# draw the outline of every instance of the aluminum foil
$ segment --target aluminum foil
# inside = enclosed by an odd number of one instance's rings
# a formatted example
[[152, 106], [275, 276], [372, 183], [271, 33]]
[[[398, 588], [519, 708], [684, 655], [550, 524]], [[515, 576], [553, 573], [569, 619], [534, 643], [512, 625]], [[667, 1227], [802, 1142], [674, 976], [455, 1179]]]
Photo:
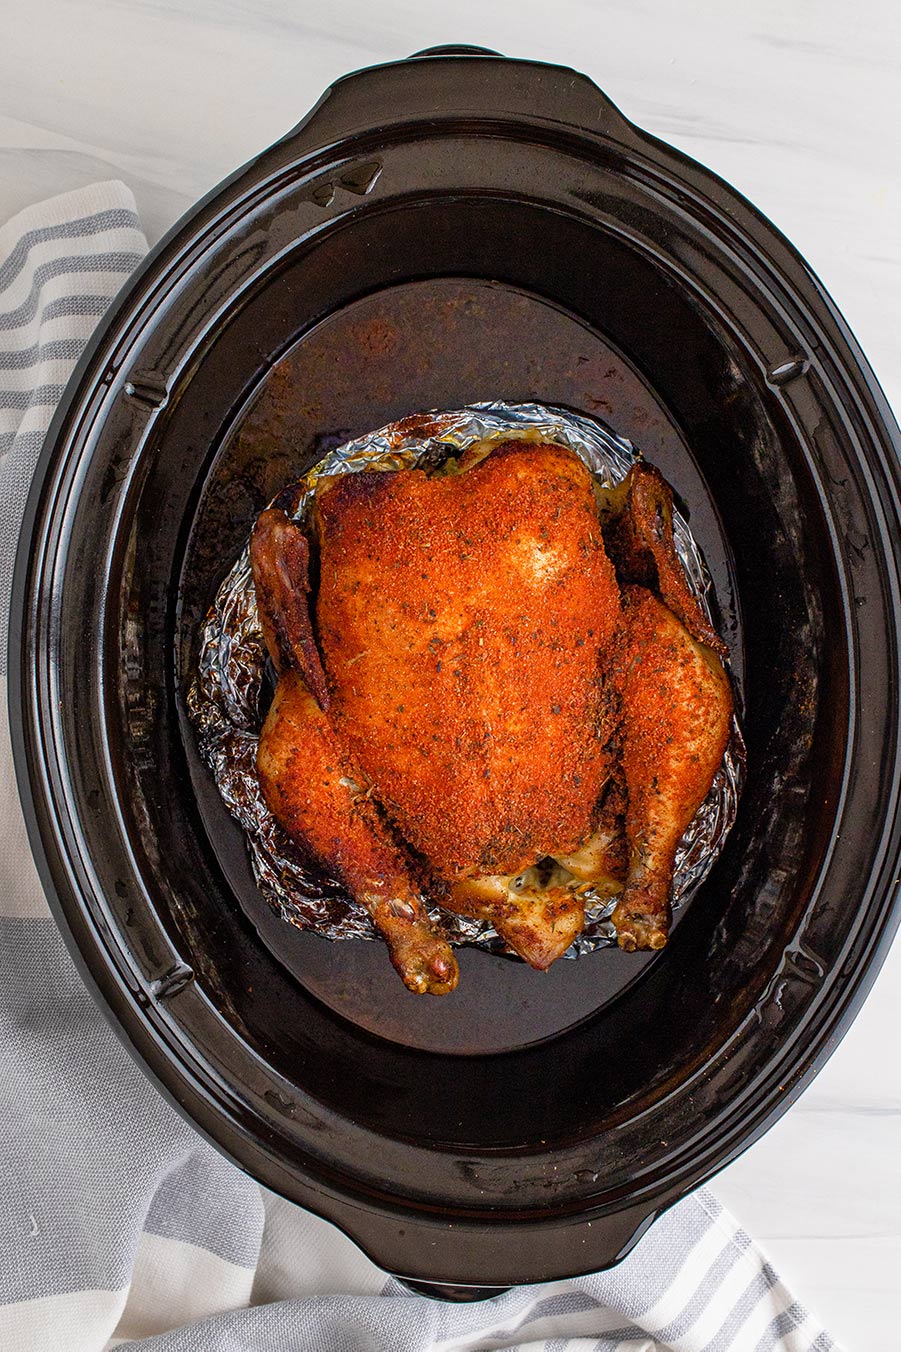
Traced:
[[[224, 579], [201, 630], [197, 675], [187, 700], [202, 752], [227, 807], [246, 832], [252, 865], [260, 889], [271, 906], [284, 920], [334, 939], [378, 937], [367, 913], [336, 884], [325, 879], [274, 820], [262, 798], [255, 769], [267, 657], [259, 624], [249, 558], [249, 543]], [[603, 488], [611, 488], [623, 478], [639, 454], [628, 440], [617, 437], [599, 423], [566, 410], [534, 404], [490, 402], [448, 412], [416, 414], [332, 450], [297, 482], [281, 492], [274, 503], [302, 524], [310, 511], [317, 482], [324, 476], [414, 467], [433, 468], [480, 440], [536, 439], [566, 446], [581, 457]], [[674, 909], [684, 905], [711, 868], [734, 821], [744, 772], [744, 745], [735, 720], [730, 742], [708, 795], [683, 836], [677, 851], [673, 893]], [[616, 900], [588, 895], [584, 930], [565, 955], [570, 958], [617, 942], [610, 918]], [[691, 587], [709, 618], [710, 579], [700, 552], [682, 515], [674, 513], [675, 545]], [[430, 913], [442, 923], [453, 942], [471, 944], [492, 952], [507, 952], [490, 923], [462, 917], [433, 906]]]

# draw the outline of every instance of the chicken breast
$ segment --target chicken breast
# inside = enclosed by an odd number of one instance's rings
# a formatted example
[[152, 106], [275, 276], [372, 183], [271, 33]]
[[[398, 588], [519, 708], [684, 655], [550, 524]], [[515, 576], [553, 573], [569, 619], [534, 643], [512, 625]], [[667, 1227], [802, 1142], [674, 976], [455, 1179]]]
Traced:
[[[323, 485], [317, 501], [318, 585], [314, 627], [305, 601], [311, 589], [310, 547], [301, 531], [278, 510], [260, 514], [250, 554], [263, 632], [281, 680], [260, 740], [258, 768], [265, 798], [280, 823], [368, 908], [408, 988], [441, 993], [457, 981], [419, 899], [416, 877], [448, 908], [489, 918], [509, 946], [537, 968], [545, 968], [565, 951], [584, 923], [583, 885], [610, 866], [610, 825], [599, 825], [604, 786], [611, 773], [601, 653], [611, 644], [620, 617], [619, 590], [603, 544], [592, 478], [578, 457], [560, 447], [510, 441], [453, 473], [360, 473]], [[556, 856], [572, 857], [573, 873], [553, 865]]]
[[433, 477], [417, 469], [393, 473], [360, 473], [337, 479], [319, 496], [317, 508], [320, 572], [316, 619], [336, 725], [402, 836], [439, 877], [449, 882], [486, 875], [515, 875], [543, 857], [572, 854], [590, 836], [609, 767], [601, 716], [601, 654], [611, 645], [621, 608], [614, 572], [604, 548], [591, 476], [582, 462], [565, 448], [510, 441], [463, 473]]

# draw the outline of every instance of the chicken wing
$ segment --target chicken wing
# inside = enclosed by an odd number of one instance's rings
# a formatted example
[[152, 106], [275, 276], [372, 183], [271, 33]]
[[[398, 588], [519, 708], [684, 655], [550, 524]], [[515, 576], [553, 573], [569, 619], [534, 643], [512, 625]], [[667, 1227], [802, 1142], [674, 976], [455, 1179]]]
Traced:
[[620, 583], [640, 585], [656, 593], [696, 639], [724, 657], [728, 650], [705, 614], [696, 596], [690, 589], [674, 543], [672, 489], [656, 467], [640, 460], [634, 465], [620, 485], [606, 495], [604, 537]]
[[330, 702], [324, 672], [312, 628], [307, 597], [310, 590], [309, 573], [309, 544], [303, 532], [279, 509], [267, 509], [258, 517], [251, 539], [250, 556], [258, 608], [264, 640], [277, 671], [297, 670], [323, 710], [327, 710]]

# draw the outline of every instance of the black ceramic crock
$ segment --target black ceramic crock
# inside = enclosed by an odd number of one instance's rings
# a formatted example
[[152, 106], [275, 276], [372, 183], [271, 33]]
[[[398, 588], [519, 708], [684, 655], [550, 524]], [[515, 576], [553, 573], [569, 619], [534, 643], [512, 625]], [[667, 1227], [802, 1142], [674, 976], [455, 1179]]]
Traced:
[[[569, 70], [450, 48], [341, 79], [297, 128], [202, 201], [152, 253], [110, 310], [72, 379], [47, 440], [19, 551], [12, 628], [11, 712], [20, 784], [42, 878], [71, 947], [113, 1021], [159, 1087], [231, 1158], [270, 1187], [338, 1224], [380, 1264], [407, 1279], [469, 1290], [575, 1274], [615, 1263], [661, 1211], [733, 1158], [783, 1112], [833, 1049], [871, 984], [897, 924], [899, 433], [868, 365], [822, 286], [784, 238], [727, 184], [629, 123], [589, 80]], [[511, 962], [464, 951], [461, 989], [443, 1002], [407, 995], [377, 944], [331, 944], [276, 921], [256, 894], [241, 840], [199, 760], [185, 710], [199, 619], [261, 505], [327, 446], [412, 411], [494, 398], [562, 403], [599, 417], [643, 448], [675, 484], [710, 563], [743, 711], [749, 779], [727, 848], [658, 956], [602, 951], [541, 976]]]

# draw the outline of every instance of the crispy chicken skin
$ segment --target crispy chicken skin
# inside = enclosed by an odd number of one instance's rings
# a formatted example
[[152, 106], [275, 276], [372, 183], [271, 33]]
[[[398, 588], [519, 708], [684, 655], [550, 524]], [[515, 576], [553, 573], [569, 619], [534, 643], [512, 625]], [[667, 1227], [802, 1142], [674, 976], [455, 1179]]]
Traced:
[[318, 633], [333, 695], [333, 721], [405, 840], [448, 882], [490, 874], [515, 875], [542, 857], [572, 853], [590, 835], [602, 786], [610, 771], [601, 731], [599, 657], [612, 640], [619, 618], [619, 591], [601, 537], [591, 476], [577, 456], [562, 448], [510, 441], [461, 475], [431, 477], [417, 469], [393, 473], [360, 473], [337, 479], [317, 500], [317, 524], [321, 565], [317, 615]]
[[584, 890], [622, 894], [613, 916], [622, 948], [659, 948], [666, 942], [675, 845], [708, 790], [727, 743], [732, 709], [729, 681], [713, 648], [722, 646], [688, 587], [672, 539], [672, 492], [657, 471], [640, 463], [604, 504], [583, 461], [561, 446], [515, 439], [469, 452], [440, 471], [363, 472], [319, 481], [312, 525], [319, 565], [315, 607], [310, 615], [310, 543], [282, 511], [262, 512], [252, 538], [251, 558], [263, 633], [281, 679], [259, 743], [258, 770], [265, 799], [283, 827], [369, 910], [408, 989], [442, 994], [457, 985], [457, 962], [425, 912], [421, 889], [448, 909], [489, 919], [510, 949], [541, 970], [564, 953], [584, 925]]
[[733, 706], [730, 684], [718, 656], [695, 640], [667, 606], [645, 589], [635, 586], [623, 590], [624, 620], [612, 673], [621, 701], [624, 776], [627, 795], [626, 832], [630, 853], [626, 885], [612, 917], [620, 946], [628, 950], [664, 947], [670, 920], [670, 895], [676, 846], [707, 792], [724, 753], [729, 735]]

